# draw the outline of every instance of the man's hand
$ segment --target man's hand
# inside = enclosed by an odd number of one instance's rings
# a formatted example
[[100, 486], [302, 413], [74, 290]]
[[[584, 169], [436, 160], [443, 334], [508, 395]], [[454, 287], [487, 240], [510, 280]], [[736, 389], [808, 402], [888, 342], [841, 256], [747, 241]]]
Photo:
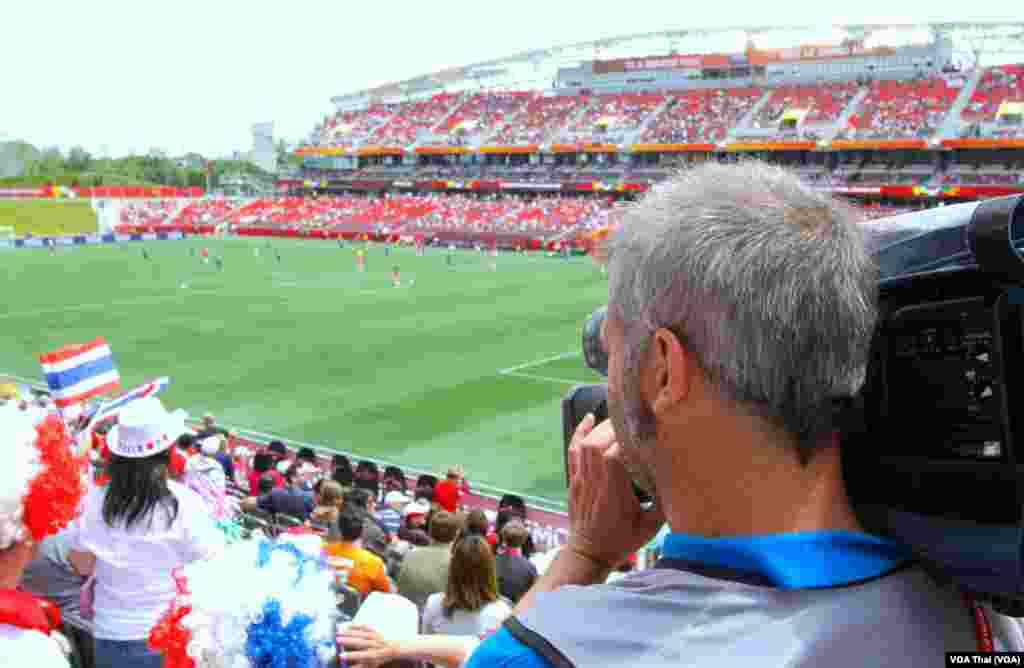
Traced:
[[346, 628], [338, 634], [337, 640], [340, 647], [344, 648], [344, 659], [351, 668], [374, 668], [399, 657], [397, 644], [384, 639], [378, 632], [367, 626], [352, 625]]
[[570, 521], [568, 549], [580, 556], [584, 557], [607, 569], [614, 569], [632, 553], [644, 546], [657, 532], [666, 520], [660, 510], [643, 511], [633, 490], [631, 478], [619, 458], [621, 455], [612, 423], [609, 419], [594, 427], [594, 416], [588, 415], [578, 427], [570, 444], [568, 461], [570, 481], [569, 515]]

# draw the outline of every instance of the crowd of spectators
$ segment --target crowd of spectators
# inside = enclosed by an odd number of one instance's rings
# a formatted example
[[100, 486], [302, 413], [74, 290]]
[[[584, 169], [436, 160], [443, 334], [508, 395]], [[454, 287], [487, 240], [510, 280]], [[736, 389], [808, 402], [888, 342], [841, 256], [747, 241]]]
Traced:
[[584, 97], [580, 103], [587, 105], [586, 111], [569, 125], [561, 138], [570, 143], [602, 143], [620, 140], [628, 133], [638, 128], [648, 116], [657, 110], [668, 99], [664, 95], [657, 93], [623, 93], [605, 95], [589, 98]]
[[580, 98], [575, 96], [556, 96], [550, 97], [532, 93], [524, 110], [516, 118], [515, 123], [506, 124], [491, 141], [498, 145], [535, 145], [543, 143], [549, 135], [564, 127], [571, 117], [580, 110]]
[[375, 104], [364, 110], [340, 112], [327, 118], [318, 130], [317, 137], [319, 145], [330, 146], [350, 146], [367, 137], [379, 126], [383, 124], [401, 109], [400, 105]]
[[375, 145], [392, 146], [404, 146], [412, 144], [416, 141], [419, 132], [430, 130], [440, 122], [444, 116], [453, 110], [460, 100], [459, 95], [439, 94], [430, 98], [405, 105], [385, 123], [379, 126], [369, 137], [368, 142]]
[[[354, 599], [357, 604], [373, 592], [395, 593], [411, 601], [422, 615], [422, 632], [484, 634], [495, 630], [537, 576], [538, 565], [526, 558], [533, 553], [523, 500], [509, 494], [494, 513], [465, 506], [471, 489], [460, 466], [450, 467], [441, 479], [423, 474], [413, 485], [400, 468], [362, 460], [354, 464], [340, 453], [327, 462], [307, 447], [294, 452], [279, 440], [260, 447], [241, 442], [207, 414], [198, 428], [187, 427], [180, 411], [168, 412], [158, 399], [147, 398], [128, 405], [117, 417], [81, 434], [78, 442], [88, 449], [91, 470], [82, 515], [66, 529], [47, 539], [19, 582], [25, 589], [50, 598], [60, 606], [76, 666], [136, 668], [163, 665], [150, 643], [150, 632], [175, 598], [174, 570], [199, 559], [216, 559], [225, 538], [216, 527], [231, 523], [254, 533], [254, 539], [310, 536], [321, 539], [325, 561], [336, 574], [339, 605]], [[46, 415], [45, 405], [15, 394], [7, 395], [24, 415]], [[210, 504], [211, 497], [234, 503]], [[9, 401], [0, 397], [0, 409]]]
[[156, 230], [162, 225], [178, 225], [183, 219], [216, 225], [226, 224], [231, 229], [249, 226], [264, 228], [298, 228], [315, 227], [330, 230], [391, 234], [401, 236], [453, 231], [465, 235], [492, 234], [512, 234], [542, 237], [582, 234], [603, 224], [608, 204], [605, 200], [547, 196], [534, 197], [500, 196], [475, 197], [463, 195], [425, 195], [396, 195], [380, 197], [341, 196], [260, 198], [243, 202], [212, 199], [189, 205], [176, 217], [168, 216], [161, 220], [159, 213], [169, 208], [160, 202], [140, 202], [127, 205], [125, 209], [133, 212], [128, 219], [138, 219], [136, 212], [146, 212], [148, 224]]
[[[760, 88], [733, 88], [587, 95], [545, 95], [534, 91], [488, 92], [466, 96], [440, 94], [428, 99], [397, 104], [375, 104], [364, 110], [340, 112], [330, 116], [316, 130], [316, 144], [349, 147], [360, 143], [407, 146], [416, 142], [420, 132], [435, 131], [425, 141], [434, 145], [461, 145], [469, 135], [489, 144], [508, 145], [538, 144], [555, 140], [570, 143], [618, 143], [632, 131], [644, 126], [642, 143], [677, 143], [720, 142], [765, 92]], [[938, 76], [898, 80], [868, 80], [808, 85], [784, 85], [772, 88], [768, 99], [752, 120], [752, 127], [777, 129], [786, 110], [806, 110], [802, 123], [833, 123], [862, 87], [867, 87], [868, 93], [839, 135], [844, 138], [885, 139], [931, 136], [937, 130], [966, 81], [964, 73], [952, 72]], [[960, 117], [969, 124], [964, 136], [978, 133], [979, 124], [993, 121], [1002, 102], [1024, 102], [1024, 65], [1005, 65], [987, 69]], [[1017, 122], [991, 130], [999, 136], [1020, 136], [1022, 126]], [[650, 115], [663, 106], [667, 107], [653, 119]]]
[[990, 122], [994, 120], [1003, 102], [1019, 102], [1024, 103], [1024, 65], [1004, 65], [987, 69], [982, 76], [977, 85], [968, 104], [961, 113], [961, 118], [970, 122]]
[[667, 144], [690, 143], [716, 143], [724, 140], [728, 132], [754, 105], [763, 94], [760, 88], [742, 88], [738, 89], [714, 89], [698, 90], [676, 95], [675, 102], [649, 123], [641, 138], [641, 143], [663, 143]]
[[496, 127], [511, 123], [533, 97], [527, 92], [493, 92], [473, 95], [455, 110], [437, 131], [427, 144], [458, 145], [464, 136], [476, 133], [485, 137], [493, 136]]
[[[654, 668], [732, 662], [756, 655], [772, 665], [857, 665], [891, 650], [915, 665], [930, 665], [952, 650], [1024, 650], [1021, 624], [931, 573], [930, 556], [863, 524], [848, 494], [834, 402], [860, 392], [876, 330], [876, 267], [855, 217], [784, 170], [752, 161], [736, 165], [709, 164], [686, 172], [628, 212], [611, 244], [607, 268], [613, 279], [601, 344], [608, 357], [610, 420], [582, 419], [566, 451], [570, 482], [570, 542], [549, 559], [534, 559], [523, 498], [508, 494], [491, 514], [468, 506], [471, 490], [461, 466], [450, 466], [441, 480], [424, 473], [414, 482], [399, 469], [336, 454], [328, 463], [307, 447], [293, 453], [279, 440], [262, 447], [239, 439], [207, 415], [197, 431], [153, 396], [135, 401], [90, 424], [90, 406], [56, 412], [48, 399], [27, 396], [11, 383], [0, 382], [0, 442], [9, 448], [0, 487], [0, 658], [41, 668], [65, 666], [61, 653], [96, 668], [159, 668], [170, 651], [205, 665], [311, 666], [326, 666], [334, 656], [334, 623], [375, 605], [414, 611], [416, 631], [397, 644], [357, 624], [338, 628], [345, 661], [361, 665], [360, 650], [382, 651], [378, 658], [423, 658], [453, 666], [637, 665]], [[268, 575], [244, 581], [186, 580], [195, 565], [227, 559], [231, 542], [257, 546], [242, 561], [225, 563]], [[55, 634], [63, 624], [37, 596], [52, 597], [86, 621], [65, 647]], [[634, 554], [654, 540], [661, 546], [658, 567], [634, 572]], [[718, 387], [707, 370], [714, 355], [731, 369], [736, 387]], [[702, 333], [720, 331], [725, 320], [748, 323], [726, 341], [701, 342]], [[266, 604], [240, 611], [209, 606], [217, 596]], [[210, 631], [210, 612], [236, 620], [229, 634]], [[327, 620], [313, 607], [332, 592]], [[239, 661], [212, 660], [228, 645]], [[228, 495], [241, 497], [237, 506], [209, 502]], [[894, 214], [881, 204], [861, 219]], [[58, 540], [43, 552], [34, 544], [53, 535]], [[327, 572], [330, 578], [304, 578], [306, 569]], [[734, 361], [756, 358], [761, 366], [740, 368]], [[694, 447], [695, 428], [712, 447]], [[805, 304], [814, 302], [818, 317], [807, 318]], [[647, 505], [637, 498], [638, 488], [656, 501]], [[325, 649], [321, 621], [331, 622]]]
[[859, 85], [854, 82], [847, 83], [825, 83], [813, 85], [793, 86], [784, 86], [774, 89], [767, 102], [761, 107], [753, 120], [754, 125], [760, 127], [777, 127], [786, 111], [801, 110], [807, 112], [803, 122], [827, 122], [836, 120], [846, 106], [858, 91]]
[[874, 81], [870, 83], [869, 93], [849, 120], [848, 127], [841, 132], [841, 136], [852, 139], [928, 138], [937, 131], [959, 93], [961, 88], [951, 84], [951, 80], [941, 76], [911, 81]]

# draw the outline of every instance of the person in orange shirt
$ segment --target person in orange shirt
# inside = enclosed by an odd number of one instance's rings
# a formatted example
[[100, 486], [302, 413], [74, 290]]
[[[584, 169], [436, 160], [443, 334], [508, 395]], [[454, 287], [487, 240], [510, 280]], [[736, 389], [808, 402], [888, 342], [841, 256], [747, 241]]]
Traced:
[[387, 575], [383, 560], [371, 552], [363, 548], [360, 541], [363, 530], [363, 518], [347, 509], [339, 513], [337, 520], [341, 541], [326, 544], [324, 551], [329, 560], [345, 560], [348, 571], [347, 584], [365, 596], [374, 591], [390, 593], [395, 590]]

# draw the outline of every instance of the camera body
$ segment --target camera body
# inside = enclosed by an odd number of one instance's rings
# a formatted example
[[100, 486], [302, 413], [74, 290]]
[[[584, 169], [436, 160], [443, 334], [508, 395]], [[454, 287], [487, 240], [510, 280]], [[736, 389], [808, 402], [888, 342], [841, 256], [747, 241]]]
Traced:
[[[863, 224], [867, 244], [880, 269], [878, 325], [872, 343], [866, 381], [856, 397], [837, 398], [837, 429], [841, 435], [844, 476], [853, 505], [867, 530], [903, 541], [935, 576], [994, 603], [1005, 614], [1024, 617], [1024, 353], [1024, 263], [1017, 243], [1024, 243], [1024, 198], [1015, 196], [928, 210]], [[607, 414], [604, 386], [575, 387], [562, 403], [566, 445], [578, 422], [588, 412]], [[600, 344], [600, 330], [606, 311], [600, 308], [583, 327], [583, 347], [588, 366], [607, 375], [607, 358]]]

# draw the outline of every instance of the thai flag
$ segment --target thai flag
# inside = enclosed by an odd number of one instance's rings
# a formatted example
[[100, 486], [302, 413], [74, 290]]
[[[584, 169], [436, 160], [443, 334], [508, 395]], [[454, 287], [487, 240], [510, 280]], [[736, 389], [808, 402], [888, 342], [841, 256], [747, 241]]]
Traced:
[[91, 424], [95, 425], [105, 419], [118, 414], [124, 407], [133, 402], [147, 397], [154, 396], [168, 387], [171, 380], [167, 377], [162, 377], [139, 386], [100, 405], [91, 418]]
[[63, 408], [109, 392], [119, 387], [120, 378], [114, 363], [110, 348], [101, 336], [88, 343], [65, 346], [55, 351], [40, 356], [41, 365], [53, 398], [58, 408]]

